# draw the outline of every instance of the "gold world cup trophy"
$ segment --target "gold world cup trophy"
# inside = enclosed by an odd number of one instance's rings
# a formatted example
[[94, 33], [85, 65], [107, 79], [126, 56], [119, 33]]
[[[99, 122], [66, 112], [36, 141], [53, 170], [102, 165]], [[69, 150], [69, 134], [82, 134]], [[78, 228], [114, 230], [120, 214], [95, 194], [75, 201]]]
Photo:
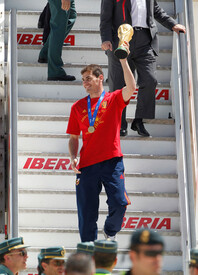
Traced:
[[119, 58], [119, 59], [123, 59], [127, 57], [128, 55], [128, 53], [126, 47], [123, 45], [125, 40], [126, 41], [129, 42], [131, 40], [134, 33], [133, 28], [131, 25], [127, 24], [123, 24], [119, 26], [118, 31], [119, 42], [118, 47], [114, 52], [115, 56]]

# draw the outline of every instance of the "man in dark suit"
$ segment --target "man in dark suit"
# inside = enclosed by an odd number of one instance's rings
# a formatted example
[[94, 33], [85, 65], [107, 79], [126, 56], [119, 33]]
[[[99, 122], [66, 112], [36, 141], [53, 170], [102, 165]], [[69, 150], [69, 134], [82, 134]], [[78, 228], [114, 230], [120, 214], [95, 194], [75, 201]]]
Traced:
[[[100, 29], [102, 44], [101, 48], [106, 51], [108, 58], [108, 83], [111, 92], [124, 86], [124, 79], [122, 69], [118, 59], [113, 52], [117, 48], [119, 40], [117, 33], [118, 27], [122, 24], [127, 23], [133, 26], [134, 30], [134, 34], [130, 44], [130, 53], [128, 57], [128, 62], [133, 72], [137, 71], [139, 89], [135, 117], [131, 126], [132, 130], [137, 131], [140, 136], [148, 136], [150, 135], [145, 128], [142, 119], [155, 119], [155, 89], [157, 84], [156, 75], [156, 57], [158, 54], [158, 44], [157, 27], [154, 19], [170, 30], [172, 30], [178, 33], [186, 31], [184, 26], [179, 24], [164, 11], [159, 5], [156, 0], [102, 0], [101, 7], [101, 14]], [[121, 136], [126, 136], [127, 134], [126, 107], [122, 115], [122, 123], [120, 133]]]

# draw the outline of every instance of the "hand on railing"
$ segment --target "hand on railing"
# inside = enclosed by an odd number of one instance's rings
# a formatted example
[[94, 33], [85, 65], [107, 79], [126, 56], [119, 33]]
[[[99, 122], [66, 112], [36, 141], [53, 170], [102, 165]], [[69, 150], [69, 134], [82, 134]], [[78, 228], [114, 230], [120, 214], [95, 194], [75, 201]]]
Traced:
[[186, 33], [186, 27], [185, 26], [180, 24], [176, 24], [172, 29], [174, 31], [178, 34], [181, 33]]

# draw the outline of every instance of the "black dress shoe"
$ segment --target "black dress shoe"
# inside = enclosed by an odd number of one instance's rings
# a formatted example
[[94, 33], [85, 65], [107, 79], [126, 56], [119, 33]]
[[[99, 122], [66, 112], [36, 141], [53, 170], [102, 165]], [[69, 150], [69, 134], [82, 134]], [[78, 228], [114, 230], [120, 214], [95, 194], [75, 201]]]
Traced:
[[120, 136], [127, 136], [128, 132], [127, 129], [122, 129], [121, 127], [120, 132]]
[[131, 126], [131, 129], [138, 132], [139, 135], [146, 137], [150, 136], [150, 135], [147, 130], [146, 130], [142, 121], [140, 122], [138, 122], [134, 120]]
[[75, 76], [69, 75], [64, 75], [64, 76], [50, 77], [48, 77], [48, 80], [53, 81], [72, 81], [76, 80]]
[[45, 58], [40, 58], [39, 56], [38, 61], [40, 63], [48, 63], [47, 59]]

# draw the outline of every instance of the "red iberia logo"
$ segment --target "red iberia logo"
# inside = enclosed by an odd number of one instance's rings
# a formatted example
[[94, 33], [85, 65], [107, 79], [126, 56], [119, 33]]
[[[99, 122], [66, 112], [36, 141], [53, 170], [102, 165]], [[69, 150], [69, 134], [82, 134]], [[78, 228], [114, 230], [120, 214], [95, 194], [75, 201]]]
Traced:
[[171, 218], [160, 218], [142, 217], [124, 217], [123, 219], [122, 228], [127, 229], [136, 229], [144, 227], [142, 228], [159, 229], [157, 230], [163, 229], [170, 230], [171, 228]]
[[27, 158], [27, 159], [23, 167], [23, 169], [27, 169], [30, 170], [34, 169], [43, 170], [72, 170], [70, 158]]
[[[21, 45], [42, 45], [43, 34], [29, 33], [18, 33], [17, 36], [17, 43]], [[68, 35], [65, 40], [64, 43], [68, 43], [72, 46], [76, 45], [75, 44], [75, 36], [73, 35]]]
[[[158, 88], [160, 89], [156, 89], [155, 92], [155, 99], [158, 100], [170, 100], [170, 90], [168, 89]], [[136, 90], [133, 94], [131, 98], [131, 100], [137, 100], [138, 94], [138, 89], [136, 89]]]

